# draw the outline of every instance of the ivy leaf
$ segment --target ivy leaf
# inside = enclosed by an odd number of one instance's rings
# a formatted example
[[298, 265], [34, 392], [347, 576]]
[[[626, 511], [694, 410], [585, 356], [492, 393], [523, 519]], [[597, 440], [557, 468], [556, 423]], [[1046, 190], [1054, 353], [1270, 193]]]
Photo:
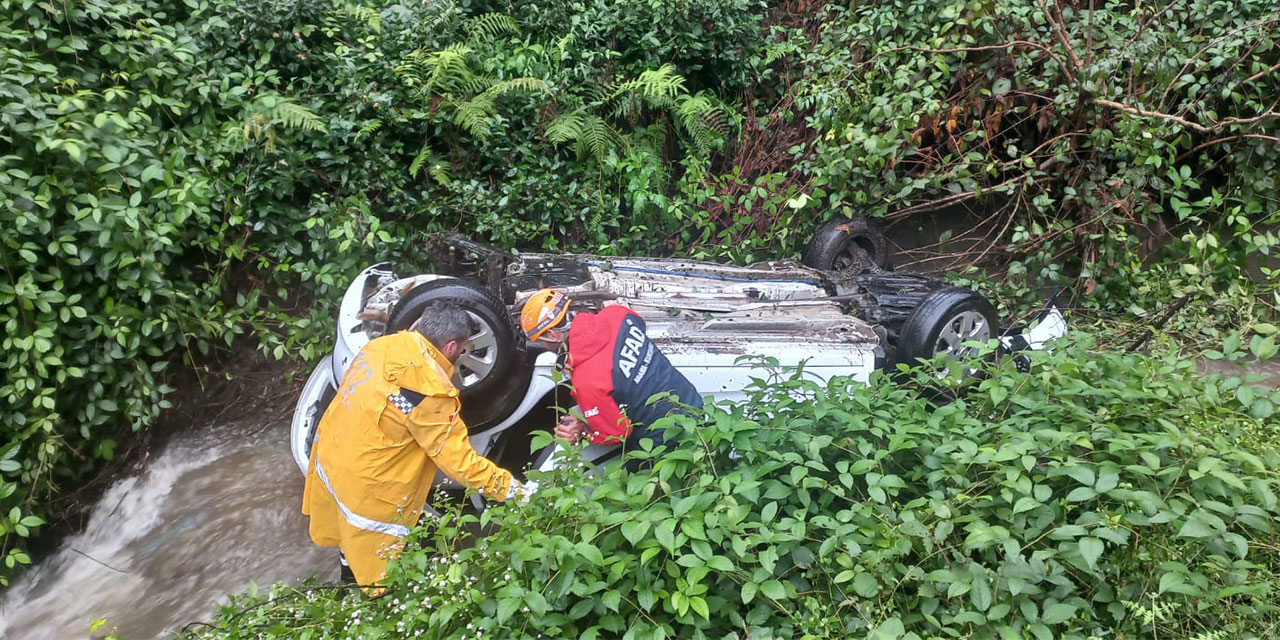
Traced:
[[633, 546], [643, 539], [650, 527], [649, 521], [645, 520], [634, 520], [624, 523], [621, 527], [621, 531], [623, 535]]
[[1263, 361], [1268, 360], [1277, 354], [1276, 336], [1270, 335], [1264, 338], [1260, 338], [1260, 336], [1255, 336], [1251, 339], [1249, 347], [1251, 352], [1257, 360]]
[[601, 602], [609, 609], [616, 612], [620, 606], [621, 598], [621, 593], [612, 590], [604, 593], [601, 597]]
[[655, 528], [655, 537], [663, 547], [670, 551], [675, 551], [675, 541], [674, 530], [676, 521], [673, 519], [666, 519]]
[[673, 515], [675, 518], [679, 518], [688, 512], [696, 503], [699, 496], [693, 495], [677, 500], [673, 507]]
[[689, 599], [689, 605], [691, 609], [700, 615], [706, 620], [710, 620], [710, 611], [707, 603], [705, 599], [699, 596], [694, 596]]
[[727, 557], [719, 555], [715, 555], [706, 562], [706, 566], [711, 569], [719, 571], [733, 571], [735, 567], [732, 561]]
[[1080, 552], [1087, 566], [1091, 569], [1097, 569], [1097, 561], [1104, 549], [1104, 544], [1102, 540], [1092, 536], [1081, 538], [1078, 544]]
[[575, 549], [579, 555], [598, 566], [604, 565], [604, 558], [602, 553], [598, 547], [586, 542], [580, 542], [575, 545]]
[[853, 587], [854, 591], [860, 596], [864, 598], [873, 598], [879, 593], [879, 584], [871, 574], [866, 572], [861, 572], [854, 578]]
[[777, 580], [769, 580], [760, 585], [760, 590], [765, 596], [775, 600], [781, 600], [786, 598], [786, 592], [784, 586]]
[[584, 616], [593, 609], [595, 601], [592, 599], [583, 599], [574, 604], [569, 613], [570, 618], [574, 619], [578, 619]]
[[546, 599], [541, 593], [534, 591], [528, 591], [524, 597], [524, 602], [529, 608], [531, 612], [539, 616], [546, 614], [548, 605]]
[[772, 521], [778, 510], [778, 503], [775, 501], [769, 503], [762, 509], [761, 516], [761, 522], [766, 524]]
[[1225, 525], [1217, 526], [1222, 520], [1202, 510], [1197, 510], [1190, 515], [1177, 534], [1179, 537], [1204, 538], [1215, 536], [1221, 531], [1225, 529]]
[[1041, 621], [1046, 624], [1059, 624], [1068, 620], [1075, 614], [1076, 607], [1072, 605], [1063, 603], [1056, 603], [1046, 607]]
[[992, 404], [997, 405], [1001, 404], [1008, 396], [1008, 390], [1002, 386], [994, 386], [991, 391], [991, 398]]
[[1261, 398], [1257, 398], [1250, 406], [1250, 415], [1256, 419], [1263, 420], [1270, 418], [1274, 412], [1274, 405], [1269, 399]]
[[1040, 506], [1042, 504], [1034, 498], [1028, 496], [1019, 499], [1014, 506], [1013, 511], [1014, 514], [1032, 510]]
[[1110, 466], [1106, 466], [1100, 470], [1094, 490], [1099, 494], [1104, 493], [1113, 489], [1119, 484], [1119, 474], [1117, 469]]
[[1093, 499], [1097, 494], [1095, 490], [1089, 487], [1078, 487], [1067, 495], [1066, 500], [1070, 502], [1080, 502]]

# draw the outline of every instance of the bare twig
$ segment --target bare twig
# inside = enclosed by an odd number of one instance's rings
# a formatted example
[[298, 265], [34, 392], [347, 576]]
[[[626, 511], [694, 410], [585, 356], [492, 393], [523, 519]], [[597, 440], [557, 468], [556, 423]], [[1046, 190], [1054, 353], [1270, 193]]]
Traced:
[[892, 220], [904, 218], [922, 212], [932, 211], [975, 198], [984, 193], [993, 191], [1003, 187], [1012, 185], [1027, 181], [1031, 176], [1024, 174], [995, 185], [966, 192], [958, 193], [908, 207], [896, 211], [886, 216], [885, 220]]
[[1260, 115], [1248, 118], [1227, 118], [1209, 125], [1204, 125], [1177, 115], [1135, 107], [1111, 100], [1100, 98], [1092, 98], [1093, 103], [1137, 116], [1160, 119], [1179, 124], [1201, 133], [1212, 133], [1233, 125], [1251, 125], [1268, 119], [1280, 117], [1280, 112], [1269, 110]]
[[106, 568], [119, 573], [127, 575], [129, 574], [129, 572], [122, 570], [104, 562], [82, 551], [73, 547], [68, 547], [69, 550], [78, 554]]
[[1161, 329], [1174, 315], [1190, 301], [1192, 295], [1188, 294], [1183, 296], [1173, 303], [1157, 321], [1147, 329], [1141, 337], [1129, 348], [1128, 352], [1135, 352], [1144, 345], [1147, 341], [1152, 336], [1154, 331]]
[[1261, 134], [1241, 134], [1214, 139], [1202, 143], [1181, 154], [1176, 158], [1175, 163], [1180, 163], [1188, 157], [1206, 148], [1227, 142], [1244, 139], [1260, 139], [1280, 143], [1280, 137]]
[[1038, 0], [1038, 3], [1045, 15], [1046, 20], [1049, 24], [1054, 34], [1065, 49], [1071, 63], [1070, 68], [1072, 75], [1078, 83], [1080, 79], [1080, 73], [1084, 66], [1072, 45], [1064, 27], [1058, 21], [1044, 0]]
[[1280, 62], [1277, 62], [1276, 64], [1247, 78], [1243, 82], [1239, 83], [1242, 85], [1251, 83], [1267, 75], [1275, 72], [1280, 69]]

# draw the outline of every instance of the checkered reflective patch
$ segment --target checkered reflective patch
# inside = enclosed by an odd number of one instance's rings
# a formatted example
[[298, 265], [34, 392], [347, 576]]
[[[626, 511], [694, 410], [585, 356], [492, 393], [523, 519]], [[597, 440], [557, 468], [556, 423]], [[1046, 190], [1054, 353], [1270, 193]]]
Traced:
[[415, 405], [402, 395], [398, 393], [387, 396], [389, 401], [394, 406], [402, 413], [406, 415], [410, 414]]

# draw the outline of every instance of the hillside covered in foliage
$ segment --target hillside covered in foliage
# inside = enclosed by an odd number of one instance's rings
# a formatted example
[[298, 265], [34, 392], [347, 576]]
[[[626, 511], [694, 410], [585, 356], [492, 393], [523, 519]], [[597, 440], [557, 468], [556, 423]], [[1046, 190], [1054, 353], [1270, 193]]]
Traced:
[[1275, 277], [1244, 277], [1277, 246], [1280, 143], [1280, 8], [1274, 0], [1148, 2], [1027, 0], [885, 0], [858, 2], [711, 0], [492, 2], [481, 0], [244, 0], [0, 0], [0, 318], [6, 333], [0, 344], [0, 531], [5, 574], [28, 559], [25, 540], [57, 509], [57, 496], [114, 453], [118, 441], [156, 421], [168, 404], [168, 373], [241, 343], [281, 357], [316, 358], [331, 320], [324, 304], [360, 265], [377, 257], [422, 266], [425, 234], [455, 229], [504, 247], [688, 255], [741, 261], [798, 254], [812, 229], [833, 216], [860, 213], [894, 224], [949, 206], [970, 206], [986, 220], [973, 230], [986, 268], [1005, 277], [1003, 292], [1031, 297], [1062, 285], [1076, 292], [1076, 304], [1110, 317], [1145, 314], [1181, 295], [1197, 299], [1175, 325], [1200, 338], [1231, 329], [1260, 356], [1274, 353]]

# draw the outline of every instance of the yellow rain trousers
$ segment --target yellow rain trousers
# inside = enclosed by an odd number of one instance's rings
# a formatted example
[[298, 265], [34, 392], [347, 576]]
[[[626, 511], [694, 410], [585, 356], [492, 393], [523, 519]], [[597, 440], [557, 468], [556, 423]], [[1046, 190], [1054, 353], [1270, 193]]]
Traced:
[[374, 339], [357, 355], [319, 424], [312, 449], [301, 511], [310, 517], [310, 534], [315, 545], [340, 547], [359, 585], [373, 585], [384, 578], [388, 560], [400, 551], [404, 538], [419, 519], [437, 469], [468, 488], [479, 488], [489, 499], [506, 500], [518, 486], [511, 474], [480, 455], [470, 445], [467, 429], [459, 415], [458, 391], [450, 381], [454, 366], [424, 337], [415, 331], [405, 331]]

